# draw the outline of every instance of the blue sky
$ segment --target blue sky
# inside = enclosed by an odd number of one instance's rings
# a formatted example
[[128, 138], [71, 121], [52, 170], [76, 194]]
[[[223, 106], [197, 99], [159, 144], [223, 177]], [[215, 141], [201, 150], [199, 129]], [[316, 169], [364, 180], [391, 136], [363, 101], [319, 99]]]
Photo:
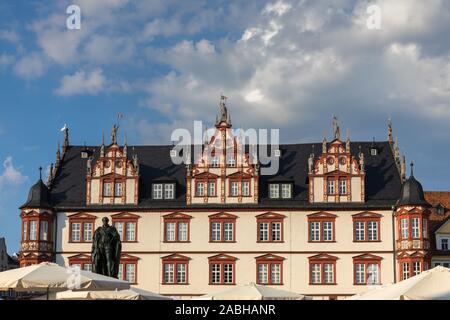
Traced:
[[[171, 130], [179, 127], [192, 128], [194, 120], [202, 120], [209, 124], [213, 123], [220, 93], [229, 96], [229, 108], [234, 124], [247, 128], [279, 128], [283, 143], [321, 141], [325, 132], [330, 138], [332, 113], [338, 116], [342, 131], [349, 127], [351, 140], [386, 140], [386, 121], [391, 115], [394, 125], [394, 135], [398, 136], [401, 150], [416, 166], [416, 174], [427, 190], [450, 190], [450, 172], [448, 168], [450, 157], [450, 45], [447, 39], [450, 28], [450, 4], [443, 0], [382, 0], [220, 1], [120, 0], [36, 1], [1, 1], [0, 6], [0, 199], [0, 236], [6, 236], [10, 252], [18, 250], [20, 234], [19, 206], [25, 201], [30, 186], [37, 181], [39, 166], [46, 167], [54, 161], [57, 143], [62, 140], [61, 127], [68, 122], [71, 144], [100, 144], [102, 130], [108, 133], [119, 112], [125, 115], [119, 136], [126, 132], [130, 144], [169, 143]], [[75, 3], [81, 7], [81, 30], [67, 30], [65, 7]], [[369, 30], [366, 25], [367, 15], [366, 8], [371, 3], [381, 7], [381, 30]]]

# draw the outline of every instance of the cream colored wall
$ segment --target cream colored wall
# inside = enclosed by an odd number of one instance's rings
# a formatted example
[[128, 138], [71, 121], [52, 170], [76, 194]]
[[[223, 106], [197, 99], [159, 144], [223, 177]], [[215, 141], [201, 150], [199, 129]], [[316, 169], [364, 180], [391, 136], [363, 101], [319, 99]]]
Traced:
[[[163, 215], [170, 212], [130, 212], [141, 216], [138, 223], [138, 243], [123, 243], [123, 252], [140, 258], [138, 265], [138, 287], [166, 294], [203, 294], [223, 287], [209, 285], [208, 258], [219, 253], [227, 253], [237, 258], [236, 267], [236, 283], [256, 282], [256, 266], [255, 257], [270, 253], [285, 257], [283, 266], [284, 284], [282, 288], [306, 294], [352, 294], [365, 290], [367, 286], [353, 286], [353, 266], [352, 257], [366, 253], [371, 253], [383, 258], [381, 265], [381, 278], [383, 283], [393, 282], [392, 225], [392, 216], [390, 211], [374, 211], [381, 214], [381, 242], [369, 243], [353, 243], [353, 232], [352, 214], [359, 213], [354, 211], [332, 211], [336, 216], [336, 243], [308, 243], [307, 215], [316, 211], [295, 211], [291, 212], [275, 211], [286, 216], [284, 220], [284, 243], [257, 243], [257, 228], [255, 216], [266, 211], [230, 212], [238, 216], [236, 223], [236, 243], [209, 243], [209, 215], [218, 212], [183, 212], [192, 216], [190, 224], [190, 243], [163, 243]], [[309, 257], [323, 252], [337, 257], [337, 285], [315, 286], [309, 285]], [[176, 253], [190, 257], [189, 268], [189, 285], [178, 286], [161, 284], [161, 257]], [[80, 253], [89, 253], [92, 244], [68, 243], [69, 236], [67, 214], [59, 212], [58, 216], [57, 263], [67, 263], [67, 257]], [[118, 212], [90, 213], [98, 216], [95, 227], [101, 226], [101, 217], [113, 215]]]

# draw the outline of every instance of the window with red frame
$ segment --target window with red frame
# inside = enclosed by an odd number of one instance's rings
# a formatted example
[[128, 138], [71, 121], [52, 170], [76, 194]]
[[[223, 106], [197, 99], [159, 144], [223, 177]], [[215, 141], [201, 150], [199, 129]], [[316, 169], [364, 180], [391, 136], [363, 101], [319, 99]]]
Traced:
[[96, 217], [92, 215], [79, 213], [81, 214], [76, 214], [69, 217], [69, 242], [92, 242], [93, 235], [94, 229], [94, 225]]
[[120, 261], [118, 275], [118, 279], [130, 282], [132, 284], [137, 284], [137, 266], [138, 258], [136, 257], [131, 256], [127, 254], [123, 254]]
[[332, 214], [324, 212], [320, 212], [318, 213], [309, 215], [308, 218], [309, 242], [331, 242], [335, 241], [335, 220], [336, 216]]
[[76, 266], [80, 268], [80, 270], [91, 271], [92, 271], [92, 261], [90, 256], [81, 254], [79, 255], [78, 255], [71, 257], [68, 258], [69, 264], [71, 267]]
[[203, 180], [197, 180], [195, 184], [196, 185], [195, 190], [195, 196], [200, 197], [206, 196], [211, 197], [216, 197], [217, 195], [217, 179], [209, 179], [205, 180], [201, 179]]
[[357, 214], [353, 216], [354, 240], [356, 242], [365, 242], [380, 241], [380, 234], [381, 236], [380, 225], [381, 215], [373, 213], [360, 213], [362, 214]]
[[236, 258], [226, 255], [223, 254], [209, 258], [209, 273], [210, 273], [209, 277], [210, 281], [209, 280], [210, 285], [230, 285], [235, 284], [235, 271], [236, 273], [235, 266]]
[[189, 242], [190, 237], [189, 232], [190, 234], [190, 216], [183, 214], [171, 214], [164, 217], [164, 242]]
[[189, 258], [181, 255], [174, 254], [174, 255], [169, 256], [162, 259], [163, 269], [162, 267], [163, 272], [163, 276], [162, 283], [164, 284], [179, 285], [183, 285], [188, 284], [188, 274]]
[[139, 216], [129, 213], [122, 213], [116, 214], [112, 216], [112, 223], [116, 228], [120, 236], [122, 242], [136, 242], [137, 240], [138, 226], [138, 222]]
[[337, 258], [326, 254], [319, 254], [321, 255], [314, 256], [309, 258], [310, 280], [310, 285], [332, 285], [336, 284], [336, 262]]
[[235, 242], [235, 234], [236, 216], [230, 214], [222, 213], [220, 214], [215, 214], [210, 216], [210, 242]]
[[279, 285], [283, 284], [283, 262], [284, 258], [269, 254], [256, 258], [257, 278], [257, 283], [264, 285]]
[[283, 232], [284, 216], [279, 214], [271, 213], [261, 215], [257, 216], [257, 231], [258, 235], [257, 242], [283, 242]]
[[366, 254], [353, 258], [354, 278], [354, 285], [375, 285], [380, 284], [381, 266], [381, 257], [373, 256], [375, 255]]

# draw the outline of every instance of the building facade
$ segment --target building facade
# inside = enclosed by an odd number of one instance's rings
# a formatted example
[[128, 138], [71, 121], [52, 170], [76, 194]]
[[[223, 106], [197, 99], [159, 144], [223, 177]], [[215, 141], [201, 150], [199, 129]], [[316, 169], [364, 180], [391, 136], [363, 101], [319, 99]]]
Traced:
[[69, 144], [69, 131], [65, 128], [63, 147], [59, 148], [46, 185], [41, 179], [31, 188], [27, 202], [21, 207], [22, 235], [20, 258], [21, 266], [52, 260], [62, 265], [77, 265], [86, 270], [91, 270], [91, 245], [93, 233], [106, 215], [115, 226], [122, 237], [122, 255], [119, 276], [142, 288], [163, 294], [185, 298], [208, 293], [231, 285], [255, 282], [325, 299], [340, 298], [367, 290], [368, 286], [398, 281], [430, 268], [432, 250], [429, 229], [430, 204], [425, 200], [422, 187], [412, 174], [406, 180], [405, 157], [400, 155], [398, 145], [393, 139], [390, 122], [387, 141], [352, 142], [348, 133], [342, 141], [337, 120], [333, 119], [333, 138], [319, 143], [279, 145], [274, 155], [279, 161], [279, 171], [271, 176], [261, 174], [264, 164], [254, 160], [245, 145], [241, 144], [231, 130], [232, 126], [225, 99], [221, 99], [214, 132], [204, 144], [197, 158], [185, 153], [186, 164], [174, 164], [172, 159], [176, 153], [173, 146], [128, 146], [126, 141], [120, 146], [117, 140], [117, 127], [113, 126], [109, 145], [103, 137], [101, 146], [74, 146]]

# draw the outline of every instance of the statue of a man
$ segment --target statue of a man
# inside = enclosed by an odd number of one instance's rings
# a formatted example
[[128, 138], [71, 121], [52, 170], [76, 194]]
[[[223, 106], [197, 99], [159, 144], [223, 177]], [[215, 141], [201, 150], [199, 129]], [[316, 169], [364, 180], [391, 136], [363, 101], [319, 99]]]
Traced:
[[117, 132], [119, 128], [119, 126], [115, 124], [114, 124], [111, 130], [111, 144], [116, 144], [117, 142]]
[[100, 228], [99, 226], [94, 233], [92, 248], [92, 266], [93, 272], [111, 277], [117, 278], [119, 269], [121, 250], [121, 243], [120, 236], [116, 228], [108, 224], [109, 220], [106, 216], [102, 220], [103, 224]]

